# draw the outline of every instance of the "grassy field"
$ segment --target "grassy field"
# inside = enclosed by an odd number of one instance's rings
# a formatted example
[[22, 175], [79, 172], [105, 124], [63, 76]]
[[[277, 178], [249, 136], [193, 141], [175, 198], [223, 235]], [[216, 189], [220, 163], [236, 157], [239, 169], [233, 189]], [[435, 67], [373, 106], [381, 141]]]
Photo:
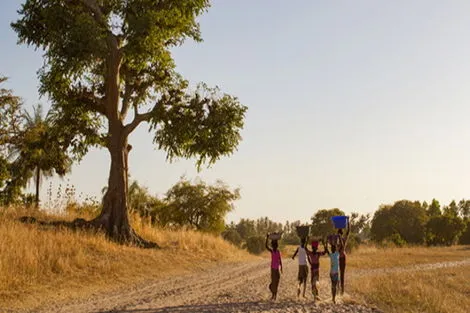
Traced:
[[[405, 312], [416, 313], [467, 313], [470, 306], [470, 265], [437, 268], [432, 268], [429, 264], [470, 260], [470, 246], [435, 247], [378, 248], [373, 246], [363, 246], [348, 255], [346, 275], [346, 292], [345, 301], [358, 302], [368, 305], [372, 305], [386, 312], [399, 313]], [[330, 264], [326, 256], [321, 262], [321, 277], [327, 278]], [[285, 246], [282, 251], [285, 258], [290, 257], [295, 250], [296, 246]], [[329, 295], [329, 290], [325, 292]]]
[[[429, 248], [423, 247], [391, 248], [383, 249], [372, 247], [363, 247], [351, 254], [348, 259], [347, 271], [348, 275], [347, 287], [350, 294], [358, 301], [374, 305], [386, 312], [394, 312], [462, 313], [467, 312], [470, 305], [470, 265], [438, 268], [423, 267], [424, 264], [434, 264], [444, 262], [452, 262], [470, 259], [470, 246], [455, 246], [453, 247], [435, 247]], [[384, 273], [381, 269], [393, 269], [397, 272]]]
[[[212, 266], [218, 262], [241, 262], [260, 258], [252, 256], [215, 236], [189, 231], [173, 231], [154, 229], [135, 219], [133, 224], [141, 236], [161, 244], [162, 250], [147, 250], [117, 245], [108, 241], [101, 235], [18, 223], [17, 218], [28, 213], [2, 209], [0, 213], [0, 286], [0, 308], [22, 309], [33, 308], [45, 303], [59, 302], [75, 298], [84, 298], [101, 292], [148, 280], [196, 271]], [[386, 312], [465, 312], [470, 305], [470, 265], [434, 269], [424, 268], [423, 264], [460, 261], [470, 259], [470, 247], [457, 246], [432, 248], [416, 247], [383, 249], [364, 245], [348, 256], [346, 291], [349, 295], [344, 300], [374, 305]], [[329, 261], [326, 257], [321, 261], [322, 279], [328, 278]], [[289, 258], [295, 250], [296, 246], [287, 246], [281, 250], [285, 259]], [[59, 219], [36, 212], [32, 214], [42, 220]], [[264, 253], [261, 260], [269, 262], [269, 255]]]
[[[20, 213], [2, 209], [0, 215], [0, 279], [0, 308], [32, 308], [47, 302], [61, 301], [76, 297], [84, 297], [99, 292], [104, 288], [109, 289], [118, 288], [128, 284], [170, 275], [175, 275], [201, 269], [217, 262], [235, 262], [247, 260], [253, 257], [215, 236], [189, 231], [175, 231], [159, 230], [144, 226], [140, 223], [135, 223], [136, 230], [144, 237], [161, 244], [162, 250], [147, 250], [117, 245], [108, 241], [101, 235], [40, 227], [36, 225], [26, 225], [15, 221]], [[38, 213], [34, 213], [39, 219], [54, 219]]]
[[470, 307], [470, 266], [461, 266], [448, 268], [422, 271], [416, 271], [403, 273], [381, 274], [352, 279], [350, 286], [355, 297], [366, 303], [375, 305], [386, 312], [413, 312], [420, 313], [424, 312], [433, 313], [466, 313]]

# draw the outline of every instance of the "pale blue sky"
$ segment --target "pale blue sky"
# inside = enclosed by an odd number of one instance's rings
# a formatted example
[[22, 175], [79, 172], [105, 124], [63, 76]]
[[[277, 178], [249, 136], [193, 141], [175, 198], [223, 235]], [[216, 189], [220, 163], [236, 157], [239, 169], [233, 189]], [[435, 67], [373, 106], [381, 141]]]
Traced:
[[[242, 199], [236, 203], [236, 211], [229, 215], [229, 220], [267, 216], [279, 221], [302, 219], [307, 221], [318, 208], [340, 207], [346, 211], [372, 212], [382, 203], [389, 203], [399, 199], [430, 200], [434, 197], [444, 202], [469, 196], [470, 176], [470, 34], [470, 1], [409, 0], [405, 1], [348, 0], [342, 1], [215, 0], [209, 12], [200, 19], [204, 40], [201, 44], [188, 43], [174, 53], [180, 72], [193, 82], [205, 81], [239, 97], [249, 108], [242, 143], [233, 157], [223, 159], [209, 170], [203, 170], [199, 176], [211, 183], [220, 178], [232, 186], [241, 188]], [[3, 0], [0, 9], [0, 73], [10, 77], [9, 86], [30, 105], [38, 103], [36, 71], [43, 64], [40, 54], [31, 48], [16, 46], [16, 37], [8, 24], [17, 17], [15, 11], [22, 1]], [[198, 176], [192, 160], [167, 164], [163, 152], [155, 151], [144, 126], [130, 138], [134, 148], [130, 157], [131, 175], [154, 193], [162, 194], [184, 174], [191, 178]], [[107, 178], [109, 159], [105, 150], [91, 152], [73, 171], [69, 178], [78, 191], [90, 195], [98, 195]]]

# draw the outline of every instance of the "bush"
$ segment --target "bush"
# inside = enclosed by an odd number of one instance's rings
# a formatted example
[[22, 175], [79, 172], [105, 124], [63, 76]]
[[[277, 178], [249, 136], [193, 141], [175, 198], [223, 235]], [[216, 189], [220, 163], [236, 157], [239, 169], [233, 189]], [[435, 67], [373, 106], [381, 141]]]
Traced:
[[442, 215], [440, 216], [434, 216], [430, 219], [426, 225], [427, 239], [428, 245], [447, 245], [449, 246], [456, 242], [464, 230], [465, 226], [464, 222], [460, 218], [455, 216], [450, 216]]
[[391, 235], [384, 240], [385, 244], [385, 246], [390, 246], [392, 245], [398, 247], [402, 247], [406, 245], [408, 243], [397, 233], [395, 233]]
[[259, 254], [264, 250], [265, 246], [265, 237], [259, 236], [251, 236], [253, 237], [249, 237], [246, 242], [246, 247], [249, 252], [253, 254]]
[[470, 220], [467, 220], [466, 223], [466, 228], [462, 234], [459, 239], [459, 244], [468, 245], [470, 245]]
[[240, 247], [243, 240], [239, 233], [234, 229], [226, 229], [222, 234], [223, 239], [233, 244], [238, 247]]

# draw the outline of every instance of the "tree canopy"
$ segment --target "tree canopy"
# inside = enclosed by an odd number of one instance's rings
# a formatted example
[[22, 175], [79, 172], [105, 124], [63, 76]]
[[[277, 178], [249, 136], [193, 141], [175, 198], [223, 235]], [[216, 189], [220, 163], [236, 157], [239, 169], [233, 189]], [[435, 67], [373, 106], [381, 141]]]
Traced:
[[18, 12], [21, 17], [11, 25], [18, 35], [20, 43], [24, 43], [44, 50], [44, 65], [39, 72], [41, 94], [49, 96], [53, 104], [54, 122], [59, 130], [57, 138], [65, 149], [71, 149], [78, 159], [86, 154], [90, 146], [99, 145], [108, 148], [111, 160], [108, 186], [104, 199], [102, 212], [93, 222], [96, 226], [104, 227], [109, 236], [119, 241], [143, 242], [130, 227], [128, 216], [128, 155], [132, 148], [128, 141], [129, 136], [141, 123], [146, 123], [153, 135], [155, 145], [166, 153], [168, 161], [177, 158], [195, 158], [197, 167], [216, 162], [220, 157], [232, 154], [241, 140], [240, 132], [243, 127], [246, 108], [236, 97], [221, 92], [201, 82], [196, 89], [189, 88], [189, 83], [178, 72], [170, 50], [190, 39], [200, 42], [202, 38], [197, 18], [209, 8], [209, 0], [55, 0], [26, 0]]

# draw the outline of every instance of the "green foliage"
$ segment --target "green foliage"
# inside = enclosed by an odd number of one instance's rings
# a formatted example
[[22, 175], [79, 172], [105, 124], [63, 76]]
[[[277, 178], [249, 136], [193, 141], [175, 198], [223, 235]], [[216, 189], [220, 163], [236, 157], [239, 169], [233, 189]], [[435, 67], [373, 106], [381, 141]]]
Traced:
[[429, 245], [447, 245], [449, 246], [457, 242], [457, 240], [465, 229], [465, 224], [460, 217], [445, 214], [440, 216], [434, 216], [430, 218], [426, 225], [426, 240]]
[[396, 235], [397, 235], [407, 243], [420, 244], [424, 242], [425, 236], [425, 225], [427, 221], [427, 215], [425, 210], [418, 201], [413, 202], [405, 200], [395, 202], [394, 206], [383, 206], [376, 211], [372, 220], [371, 229], [371, 234], [374, 240], [378, 242], [391, 238], [393, 242]]
[[301, 221], [295, 221], [291, 223], [290, 224], [288, 220], [284, 225], [283, 230], [282, 243], [288, 245], [295, 245], [299, 244], [299, 238], [296, 231], [296, 226], [300, 226], [301, 225]]
[[23, 122], [22, 107], [22, 100], [13, 94], [12, 90], [4, 88], [2, 85], [7, 81], [7, 77], [0, 76], [0, 158], [6, 159], [10, 152], [11, 146], [18, 142], [21, 131], [21, 127]]
[[256, 223], [254, 220], [244, 219], [243, 218], [238, 222], [240, 223], [236, 224], [235, 228], [240, 235], [242, 239], [246, 241], [248, 238], [256, 235]]
[[459, 239], [459, 244], [468, 245], [470, 245], [470, 221], [468, 218], [465, 223], [465, 229]]
[[217, 233], [221, 233], [225, 227], [224, 221], [226, 214], [232, 210], [232, 203], [236, 200], [240, 198], [239, 189], [232, 191], [223, 183], [219, 180], [215, 185], [210, 186], [201, 181], [194, 184], [185, 179], [181, 179], [178, 183], [173, 186], [166, 194], [165, 200], [167, 204], [167, 208], [169, 215], [169, 220], [161, 221], [166, 224], [188, 225], [198, 230]]
[[36, 188], [36, 203], [38, 206], [39, 200], [39, 187], [42, 177], [51, 177], [54, 173], [62, 177], [71, 170], [72, 161], [67, 154], [58, 143], [56, 139], [52, 134], [52, 126], [48, 116], [44, 117], [41, 104], [35, 108], [32, 116], [27, 112], [24, 113], [24, 118], [25, 124], [20, 139], [13, 147], [14, 164], [11, 166], [13, 179], [19, 181], [19, 186], [24, 187], [24, 182], [34, 177]]
[[252, 236], [246, 239], [246, 246], [249, 253], [256, 254], [256, 255], [260, 254], [264, 251], [265, 247], [265, 243], [266, 237], [260, 236]]
[[456, 201], [452, 201], [441, 211], [439, 202], [434, 198], [430, 205], [420, 205], [418, 201], [413, 202], [405, 200], [399, 201], [392, 205], [381, 206], [375, 213], [371, 225], [371, 231], [372, 239], [378, 242], [391, 242], [397, 245], [409, 243], [416, 244], [420, 244], [425, 242], [430, 245], [450, 245], [458, 242], [466, 242], [465, 236], [469, 236], [466, 232], [466, 222], [468, 214], [470, 210], [470, 201], [463, 199], [457, 204]]
[[3, 87], [3, 84], [7, 81], [6, 77], [0, 76], [0, 204], [7, 204], [19, 199], [21, 187], [14, 186], [11, 181], [12, 177], [10, 158], [13, 146], [19, 142], [21, 135], [23, 119], [22, 112], [22, 102], [20, 98], [14, 95], [12, 91]]
[[402, 247], [406, 245], [407, 243], [402, 237], [401, 235], [397, 233], [394, 233], [385, 238], [384, 243], [386, 246], [390, 246], [392, 245], [396, 247]]
[[234, 226], [233, 222], [230, 226], [226, 227], [226, 228], [222, 234], [223, 239], [228, 241], [235, 245], [235, 246], [240, 247], [243, 241], [242, 237], [240, 235], [235, 228], [235, 224]]
[[458, 204], [460, 216], [465, 220], [466, 220], [470, 219], [470, 200], [468, 200], [462, 199]]
[[[141, 122], [148, 122], [150, 127], [155, 133], [154, 141], [159, 148], [165, 150], [169, 160], [180, 157], [197, 159], [198, 168], [205, 162], [212, 164], [222, 156], [233, 153], [241, 139], [240, 134], [246, 109], [235, 97], [220, 93], [217, 88], [210, 88], [201, 83], [195, 92], [188, 89], [188, 83], [175, 70], [176, 65], [171, 55], [171, 49], [189, 39], [202, 41], [197, 18], [209, 8], [209, 0], [184, 1], [98, 0], [69, 1], [26, 0], [19, 11], [20, 19], [11, 25], [18, 35], [20, 42], [45, 50], [45, 64], [40, 71], [40, 92], [50, 97], [54, 106], [54, 122], [62, 127], [60, 134], [62, 144], [71, 147], [78, 157], [84, 156], [91, 145], [103, 145], [109, 148], [109, 139], [115, 136], [128, 136]], [[134, 112], [131, 122], [125, 125], [129, 112]]]
[[429, 217], [437, 216], [441, 215], [440, 204], [436, 199], [433, 199], [430, 206], [427, 209], [427, 213]]
[[164, 199], [159, 199], [158, 197], [150, 195], [147, 188], [141, 186], [135, 181], [129, 186], [129, 206], [131, 211], [138, 214], [142, 217], [149, 218], [153, 224], [163, 227], [187, 227], [202, 231], [217, 233], [221, 233], [225, 227], [224, 222], [226, 214], [233, 209], [233, 202], [239, 199], [240, 195], [238, 189], [232, 191], [223, 183], [219, 181], [214, 185], [208, 185], [201, 181], [193, 183], [183, 178], [168, 191]]
[[337, 208], [332, 209], [322, 209], [317, 211], [311, 219], [312, 223], [311, 230], [311, 235], [317, 237], [324, 237], [328, 235], [337, 232], [331, 220], [332, 216], [337, 216], [346, 215], [343, 211]]
[[443, 213], [445, 216], [454, 217], [458, 217], [459, 215], [459, 208], [456, 203], [453, 199], [449, 205], [444, 207]]

